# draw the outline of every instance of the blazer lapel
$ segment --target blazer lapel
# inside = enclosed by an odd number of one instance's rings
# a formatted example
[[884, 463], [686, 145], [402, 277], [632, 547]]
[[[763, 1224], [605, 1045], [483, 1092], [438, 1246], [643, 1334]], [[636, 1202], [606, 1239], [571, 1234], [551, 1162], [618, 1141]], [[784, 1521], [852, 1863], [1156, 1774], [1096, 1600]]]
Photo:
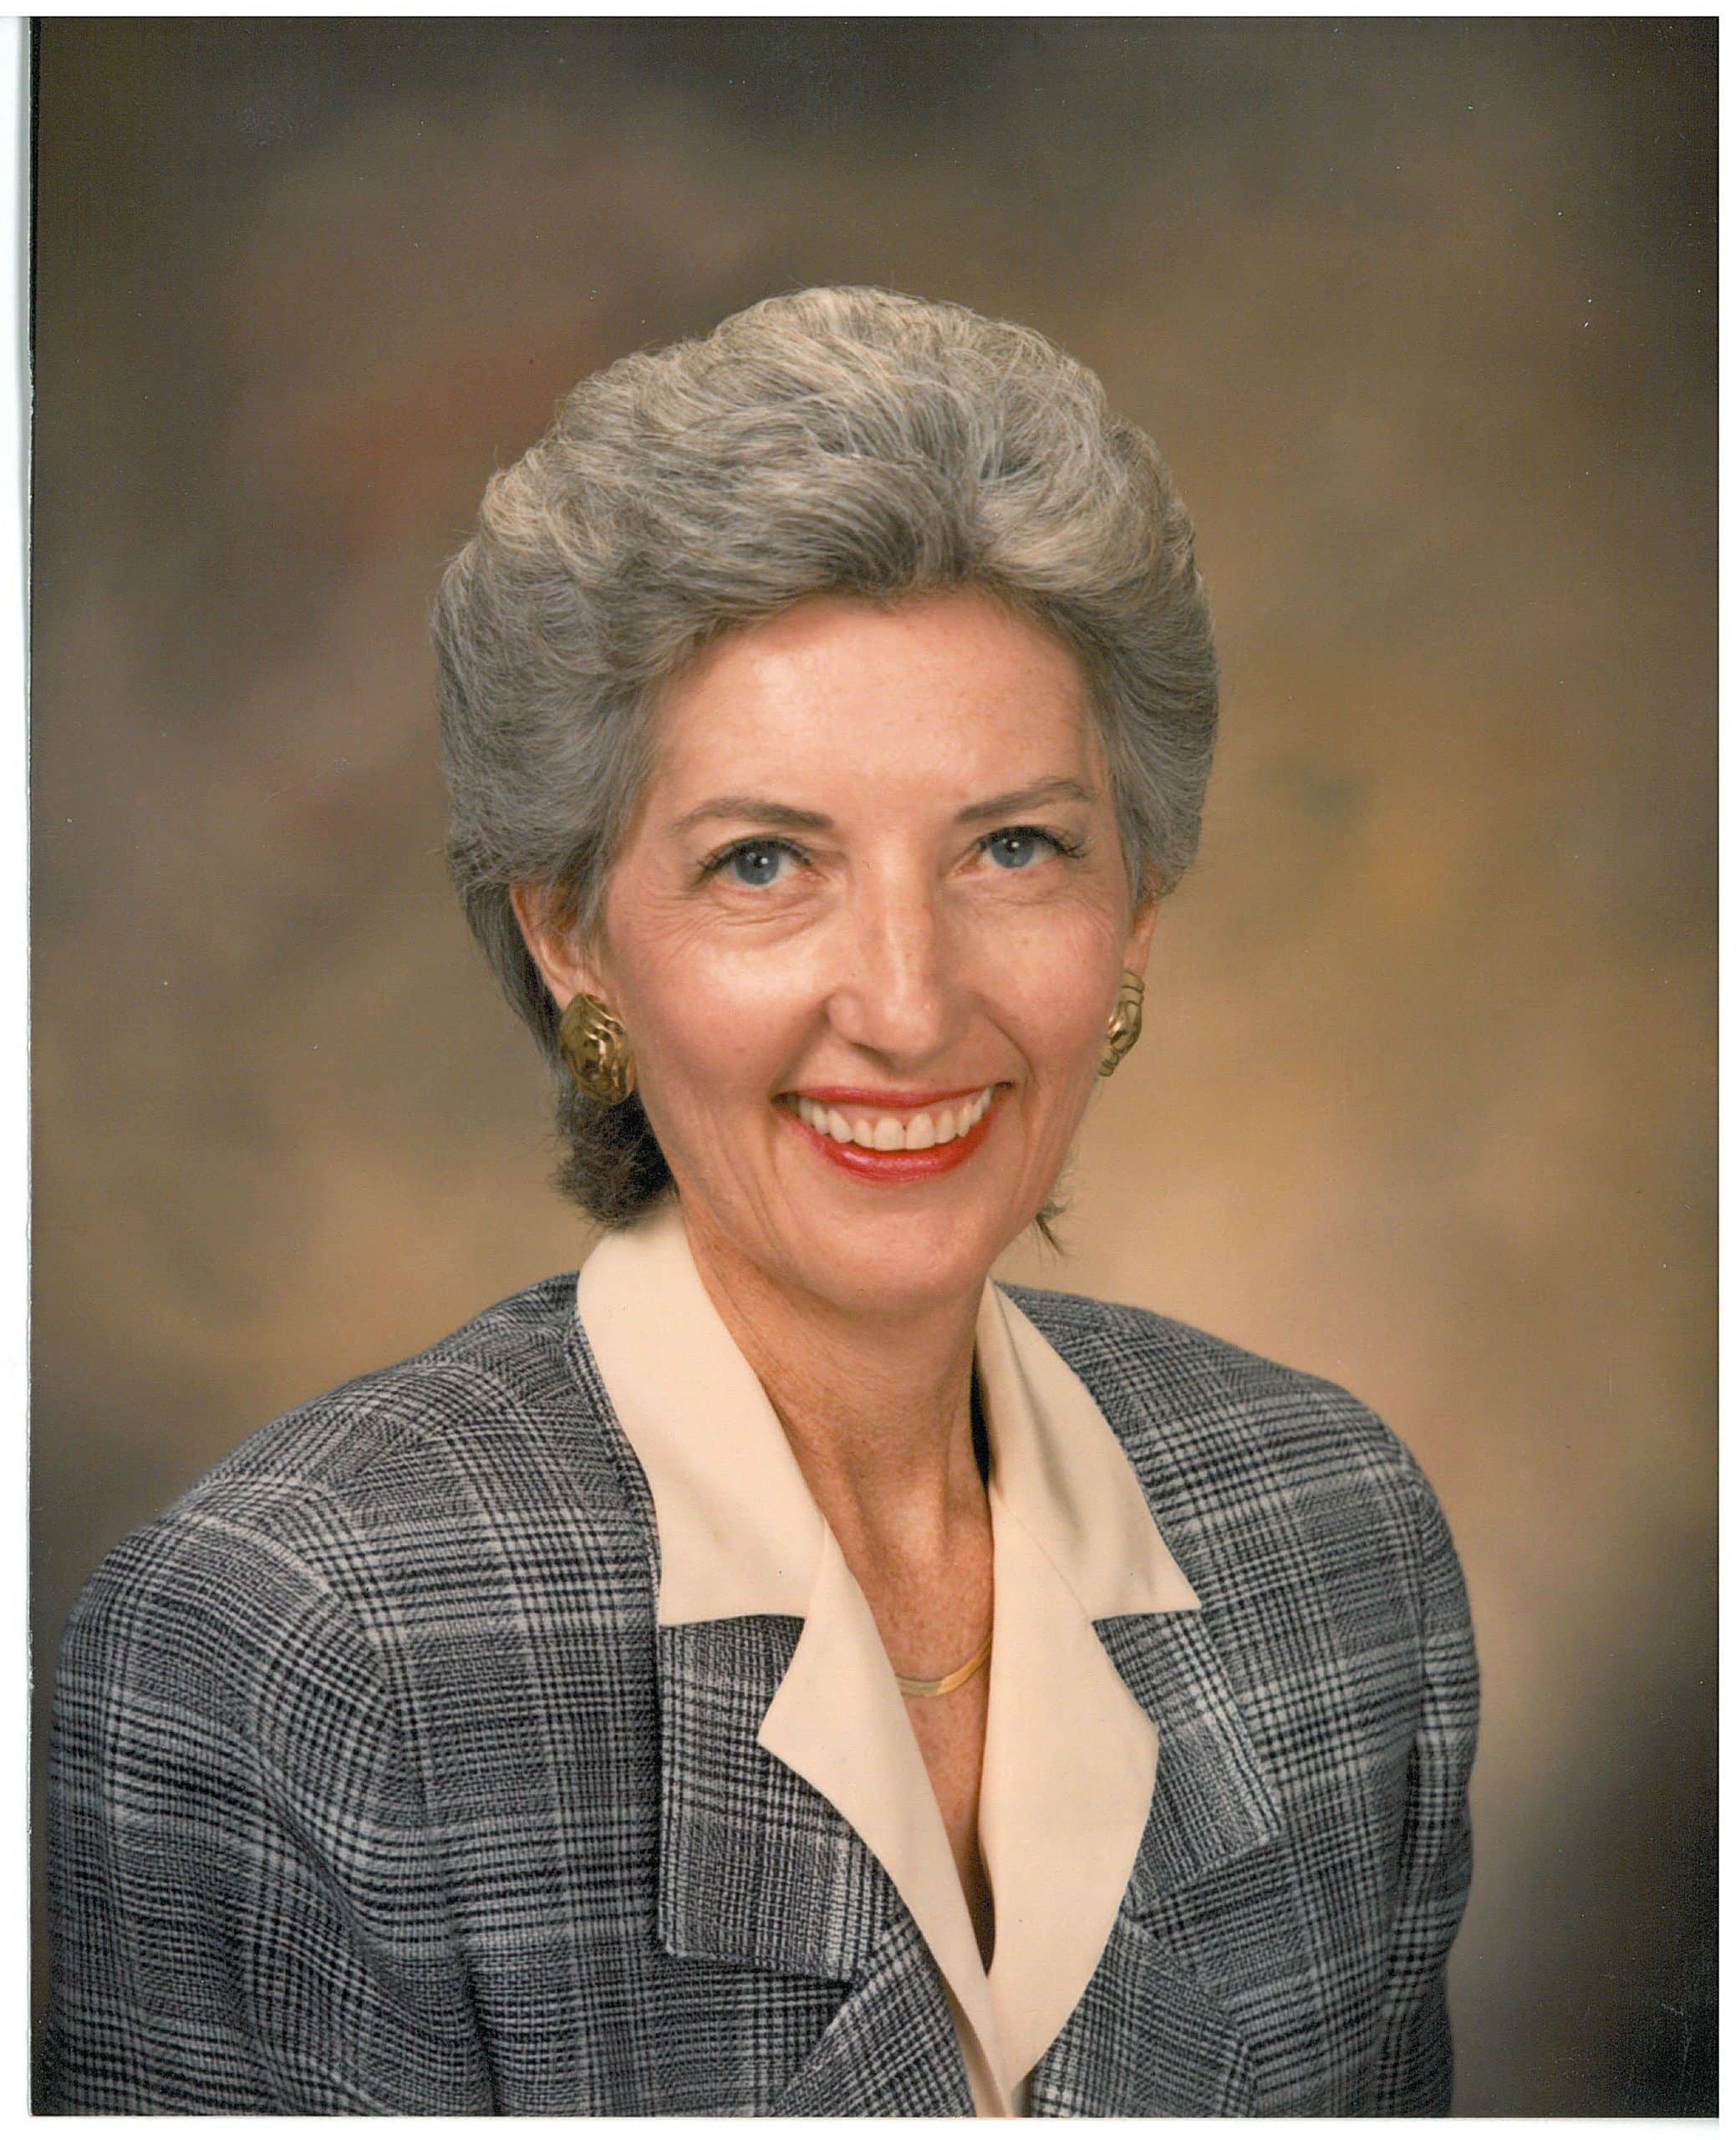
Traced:
[[1099, 1636], [1125, 1683], [1158, 1728], [1159, 1750], [1152, 1811], [1130, 1885], [1128, 1898], [1136, 1910], [1148, 1909], [1163, 1897], [1206, 1877], [1275, 1840], [1282, 1823], [1276, 1798], [1211, 1637], [1207, 1612], [1124, 1617], [1097, 1623]]
[[793, 1655], [803, 1623], [781, 1615], [685, 1623], [659, 1629], [661, 1792], [658, 1910], [659, 1936], [677, 1958], [744, 1964], [792, 1974], [848, 1983], [861, 1975], [881, 1936], [892, 1898], [889, 1882], [871, 1854], [828, 1801], [758, 1744], [757, 1732]]
[[658, 1879], [658, 1937], [672, 1956], [841, 1983], [846, 1989], [835, 2015], [770, 2108], [776, 2115], [970, 2115], [972, 2102], [951, 2013], [927, 1946], [883, 1868], [832, 1803], [759, 1743], [757, 1733], [793, 1658], [803, 1623], [778, 1615], [682, 1624], [659, 1630], [662, 1791]]
[[[1168, 1936], [1171, 1898], [1210, 1893], [1219, 1876], [1276, 1839], [1282, 1826], [1276, 1800], [1200, 1612], [1121, 1617], [1097, 1623], [1098, 1636], [1123, 1679], [1158, 1730], [1158, 1754], [1151, 1811], [1128, 1886], [1102, 1959], [1084, 1996], [1036, 2069], [1031, 2085], [1032, 2114], [1083, 2116], [1245, 2115], [1254, 2107], [1255, 2071], [1249, 2041], [1239, 2025]], [[1223, 1927], [1225, 1939], [1247, 1936], [1234, 1913]]]
[[894, 1900], [880, 1944], [817, 2045], [771, 2108], [778, 2116], [970, 2117], [975, 2110], [955, 2022], [930, 1954], [911, 1915]]
[[[823, 1798], [760, 1746], [756, 1735], [792, 1661], [804, 1623], [786, 1613], [747, 1613], [656, 1628], [660, 1787], [657, 1908], [657, 1937], [675, 1958], [751, 1965], [807, 1977], [848, 1983], [863, 1969], [884, 1928], [890, 1886], [871, 1856]], [[587, 1394], [646, 1551], [650, 1596], [658, 1597], [663, 1569], [656, 1508], [643, 1465], [619, 1419], [581, 1320], [568, 1323], [564, 1348], [568, 1365]]]
[[1248, 2116], [1255, 2111], [1255, 2067], [1250, 2044], [1236, 2023], [1143, 1927], [1119, 1918], [1087, 1993], [1031, 2077], [1029, 2113], [1046, 2117], [1185, 2117]]

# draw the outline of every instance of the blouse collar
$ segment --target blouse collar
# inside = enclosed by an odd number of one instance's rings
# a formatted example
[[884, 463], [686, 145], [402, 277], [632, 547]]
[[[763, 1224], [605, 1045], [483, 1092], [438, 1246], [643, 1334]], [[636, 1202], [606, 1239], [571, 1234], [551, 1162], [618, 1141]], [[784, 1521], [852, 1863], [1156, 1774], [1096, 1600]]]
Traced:
[[1158, 1751], [1155, 1728], [1116, 1672], [1091, 1623], [1107, 1617], [1197, 1610], [1198, 1599], [1160, 1536], [1124, 1450], [1083, 1384], [1005, 1294], [985, 1285], [976, 1329], [976, 1364], [991, 1454], [990, 1500], [994, 1532], [995, 1645], [978, 1826], [996, 1916], [993, 1967], [985, 1973], [938, 1808], [868, 1605], [808, 1488], [769, 1399], [703, 1287], [674, 1196], [596, 1246], [579, 1276], [578, 1308], [612, 1403], [646, 1475], [658, 1521], [663, 1626], [761, 1613], [801, 1618], [803, 1634], [757, 1734], [761, 1745], [830, 1799], [887, 1869], [926, 1940], [949, 1991], [978, 2109], [1002, 2114], [1083, 1993], [1100, 1957], [1131, 1873], [1151, 1801]]

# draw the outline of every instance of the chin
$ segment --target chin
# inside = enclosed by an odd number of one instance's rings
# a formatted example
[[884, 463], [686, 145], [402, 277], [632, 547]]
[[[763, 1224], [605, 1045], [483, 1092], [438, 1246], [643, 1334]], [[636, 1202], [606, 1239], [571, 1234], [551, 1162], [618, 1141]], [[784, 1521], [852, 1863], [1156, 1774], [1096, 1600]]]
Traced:
[[917, 1312], [980, 1289], [1001, 1252], [1022, 1229], [1009, 1218], [952, 1211], [884, 1215], [878, 1219], [854, 1216], [845, 1221], [817, 1212], [800, 1251], [792, 1256], [803, 1282], [817, 1294], [853, 1312], [894, 1315]]

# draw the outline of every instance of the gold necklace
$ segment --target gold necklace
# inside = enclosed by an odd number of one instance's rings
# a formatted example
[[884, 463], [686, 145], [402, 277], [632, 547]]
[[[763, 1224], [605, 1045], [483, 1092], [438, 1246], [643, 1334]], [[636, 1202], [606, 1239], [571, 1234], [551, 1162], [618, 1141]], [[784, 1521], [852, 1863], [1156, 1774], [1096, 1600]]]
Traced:
[[[931, 1699], [950, 1693], [967, 1683], [988, 1662], [993, 1641], [992, 1622], [990, 1634], [979, 1651], [960, 1667], [939, 1679], [925, 1679], [893, 1673], [901, 1694], [906, 1699]], [[975, 1374], [973, 1368], [971, 1390], [972, 1445], [979, 1472], [985, 1486], [990, 1475], [990, 1450]]]
[[940, 1678], [928, 1679], [894, 1674], [901, 1694], [908, 1699], [929, 1699], [948, 1694], [968, 1682], [988, 1661], [992, 1646], [992, 1631], [979, 1651], [964, 1664]]

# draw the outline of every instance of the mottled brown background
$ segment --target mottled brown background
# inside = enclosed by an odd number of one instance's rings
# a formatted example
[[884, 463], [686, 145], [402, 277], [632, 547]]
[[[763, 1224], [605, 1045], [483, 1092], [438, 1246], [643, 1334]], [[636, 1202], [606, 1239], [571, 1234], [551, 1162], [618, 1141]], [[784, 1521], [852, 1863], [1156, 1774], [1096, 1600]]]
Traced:
[[100, 1553], [256, 1424], [323, 1385], [414, 1349], [509, 1288], [581, 1260], [586, 1237], [547, 1191], [542, 1075], [473, 956], [443, 882], [424, 608], [490, 470], [528, 443], [579, 373], [782, 287], [880, 281], [1036, 323], [1085, 358], [1169, 456], [1196, 517], [1221, 625], [1226, 723], [1203, 863], [1159, 928], [1145, 1044], [1103, 1096], [1082, 1140], [1067, 1263], [1012, 1257], [1016, 1275], [1158, 1306], [1348, 1383], [1392, 1419], [1438, 1481], [1468, 1566], [1487, 1675], [1476, 1888], [1453, 1970], [1465, 2112], [1703, 2109], [1711, 2092], [1713, 136], [1715, 30], [1707, 23], [50, 21], [40, 38], [34, 761], [38, 1689], [69, 1599]]

